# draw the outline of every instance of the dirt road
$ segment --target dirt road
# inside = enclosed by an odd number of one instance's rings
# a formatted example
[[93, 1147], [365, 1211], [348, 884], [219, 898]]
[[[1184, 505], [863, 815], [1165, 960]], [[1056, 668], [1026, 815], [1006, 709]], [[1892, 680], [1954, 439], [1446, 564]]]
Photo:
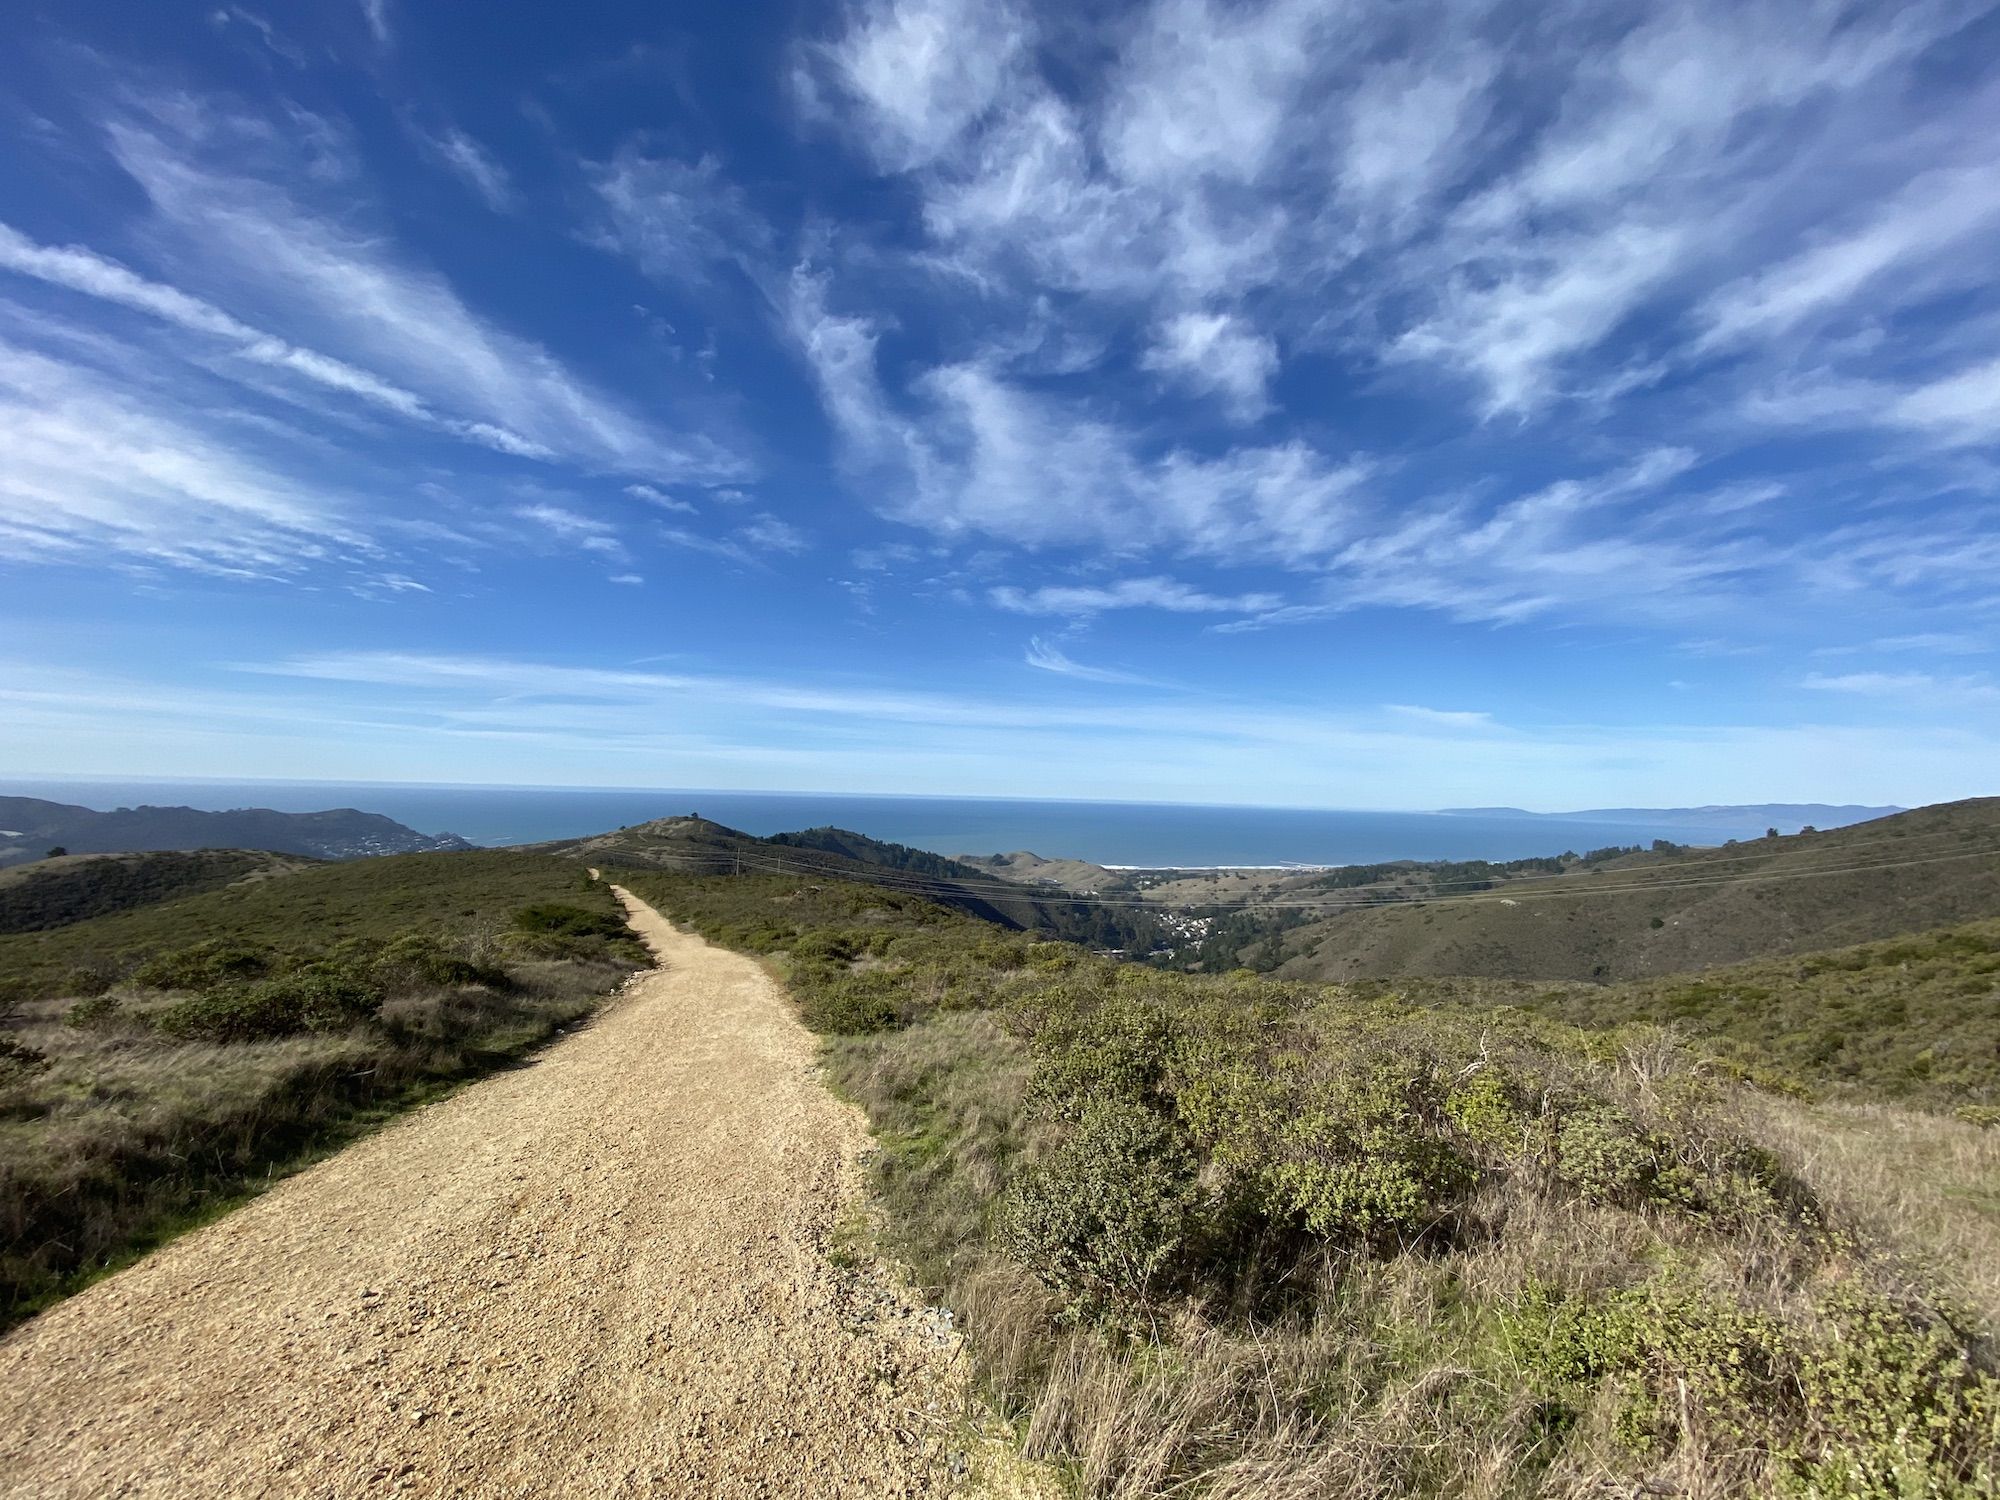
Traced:
[[41, 1316], [0, 1343], [0, 1492], [14, 1497], [107, 1495], [888, 1496], [930, 1493], [959, 1399], [950, 1332], [876, 1272], [836, 1270], [825, 1249], [858, 1184], [854, 1163], [867, 1138], [858, 1114], [829, 1096], [814, 1072], [812, 1041], [754, 963], [681, 933], [621, 890], [635, 924], [662, 961], [593, 1022], [524, 1068], [491, 1078], [397, 1123]]

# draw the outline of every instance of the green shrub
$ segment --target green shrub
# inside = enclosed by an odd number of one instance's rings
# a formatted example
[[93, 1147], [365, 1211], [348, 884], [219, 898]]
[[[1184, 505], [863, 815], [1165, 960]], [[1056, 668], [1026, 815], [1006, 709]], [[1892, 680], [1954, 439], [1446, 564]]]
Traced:
[[513, 924], [517, 930], [532, 934], [548, 934], [579, 938], [623, 938], [630, 931], [623, 917], [563, 903], [544, 902], [522, 908], [514, 914]]
[[1765, 1493], [1864, 1500], [1988, 1496], [2000, 1477], [2000, 1382], [1971, 1365], [1962, 1338], [1933, 1314], [1896, 1306], [1883, 1294], [1843, 1277], [1819, 1294], [1808, 1322], [1754, 1310], [1671, 1274], [1642, 1285], [1592, 1297], [1566, 1295], [1536, 1283], [1502, 1321], [1522, 1382], [1540, 1398], [1572, 1413], [1581, 1411], [1600, 1389], [1614, 1393], [1614, 1430], [1627, 1449], [1656, 1461], [1693, 1440], [1762, 1460]]
[[1199, 1201], [1194, 1158], [1179, 1134], [1156, 1114], [1122, 1099], [1099, 1099], [1084, 1107], [1061, 1145], [1039, 1166], [1022, 1175], [1002, 1212], [1002, 1241], [1049, 1285], [1073, 1298], [1080, 1311], [1128, 1308], [1145, 1303], [1162, 1283], [1173, 1283], [1182, 1268]]
[[264, 1040], [301, 1033], [345, 1031], [376, 1016], [382, 997], [379, 991], [348, 978], [326, 973], [300, 972], [248, 986], [221, 990], [190, 999], [155, 1013], [150, 1020], [157, 1030], [180, 1039], [225, 1043]]
[[802, 962], [818, 961], [835, 964], [848, 964], [865, 949], [866, 939], [853, 933], [831, 929], [807, 932], [791, 943], [790, 952], [795, 960]]
[[101, 1029], [111, 1023], [120, 1013], [123, 1004], [118, 997], [109, 993], [98, 993], [80, 1001], [69, 1007], [64, 1014], [64, 1022], [67, 1026], [81, 1030]]
[[443, 988], [472, 984], [505, 989], [510, 983], [504, 969], [474, 961], [463, 948], [433, 934], [409, 931], [391, 940], [367, 964], [368, 977], [388, 993], [401, 993], [427, 987]]
[[38, 1048], [0, 1036], [0, 1082], [42, 1071], [48, 1066], [47, 1056]]
[[1300, 1228], [1324, 1248], [1354, 1250], [1399, 1244], [1449, 1218], [1478, 1180], [1472, 1159], [1456, 1132], [1445, 1090], [1430, 1058], [1415, 1049], [1366, 1041], [1309, 1057], [1295, 1054], [1257, 1057], [1225, 1072], [1234, 1084], [1223, 1108], [1207, 1110], [1202, 1129], [1212, 1141], [1212, 1158], [1241, 1179], [1260, 1218]]
[[113, 987], [116, 978], [110, 973], [96, 965], [78, 965], [65, 970], [57, 983], [56, 993], [65, 996], [90, 997], [102, 995]]
[[263, 976], [271, 970], [274, 960], [270, 950], [213, 939], [156, 955], [139, 966], [132, 975], [133, 983], [154, 989], [198, 991]]
[[1595, 1104], [1568, 1115], [1559, 1126], [1555, 1136], [1557, 1176], [1588, 1200], [1599, 1204], [1633, 1206], [1647, 1199], [1662, 1167], [1658, 1151], [1624, 1112], [1606, 1104]]
[[891, 1029], [904, 1019], [898, 1003], [903, 987], [899, 976], [881, 971], [847, 972], [820, 966], [803, 965], [793, 973], [801, 994], [801, 1017], [810, 1028], [824, 1033], [857, 1035]]
[[1964, 1123], [1984, 1129], [1990, 1129], [2000, 1125], [2000, 1106], [1968, 1104], [1959, 1107], [1954, 1113], [1954, 1117]]

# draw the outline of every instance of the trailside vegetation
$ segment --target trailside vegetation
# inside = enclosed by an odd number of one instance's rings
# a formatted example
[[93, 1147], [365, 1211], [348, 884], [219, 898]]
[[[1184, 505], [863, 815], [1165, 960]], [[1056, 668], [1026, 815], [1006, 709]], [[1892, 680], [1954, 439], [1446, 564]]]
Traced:
[[[1985, 1215], [1872, 1217], [1844, 1165], [1820, 1151], [1808, 1104], [1748, 1087], [1738, 1066], [1668, 1029], [1635, 1021], [1593, 1030], [1509, 1007], [1426, 1007], [1403, 996], [1232, 975], [1175, 975], [981, 925], [902, 893], [785, 878], [633, 875], [635, 890], [712, 939], [772, 958], [825, 1043], [834, 1080], [867, 1108], [882, 1147], [874, 1167], [894, 1247], [964, 1322], [983, 1383], [1033, 1455], [1057, 1464], [1086, 1496], [1433, 1495], [1983, 1496], [2000, 1484], [2000, 1395], [1990, 1339], [2000, 1288], [1970, 1272], [1993, 1228]], [[1920, 1123], [1960, 1156], [1952, 1182], [2000, 1183], [2000, 1133], [1931, 1116]]]
[[1433, 1007], [1511, 1005], [1583, 1027], [1602, 1029], [1639, 1021], [1666, 1024], [1702, 1038], [1704, 1045], [1748, 1074], [1774, 1084], [1783, 1080], [1827, 1098], [1899, 1101], [1976, 1118], [2000, 1115], [2000, 949], [2000, 921], [1990, 920], [1838, 949], [1612, 985], [1459, 978], [1413, 978], [1353, 982], [1341, 988], [1357, 996], [1394, 993]]
[[580, 1018], [645, 958], [608, 891], [567, 860], [484, 852], [413, 855], [319, 868], [0, 941], [0, 1323], [16, 1320], [392, 1112], [508, 1062]]

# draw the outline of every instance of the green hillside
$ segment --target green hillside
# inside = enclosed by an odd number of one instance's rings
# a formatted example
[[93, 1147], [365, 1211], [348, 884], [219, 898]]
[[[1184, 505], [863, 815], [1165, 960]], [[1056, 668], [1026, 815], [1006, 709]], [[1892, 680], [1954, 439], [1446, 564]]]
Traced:
[[311, 863], [301, 858], [247, 850], [198, 850], [99, 855], [65, 855], [0, 870], [0, 935], [42, 930], [222, 887], [241, 881], [290, 873]]
[[[1595, 1029], [1642, 1021], [1682, 1027], [1750, 1067], [1773, 1067], [1803, 1081], [1856, 1097], [1891, 1098], [1942, 1108], [2000, 1106], [2000, 921], [1987, 921], [1791, 958], [1759, 960], [1687, 975], [1614, 985], [1520, 986], [1504, 998], [1552, 1017]], [[1438, 992], [1421, 981], [1385, 982], [1415, 997], [1434, 998]], [[1460, 987], [1459, 998], [1496, 999], [1476, 984]]]
[[[1631, 854], [1563, 875], [1519, 878], [1411, 899], [1380, 900], [1373, 894], [1296, 882], [1271, 904], [1238, 913], [1217, 910], [1242, 962], [1286, 978], [1335, 981], [1411, 975], [1614, 981], [1691, 971], [1763, 957], [1809, 952], [2000, 916], [2000, 798], [1932, 806], [1835, 831], [1764, 839], [1714, 849]], [[1339, 902], [1375, 902], [1345, 910]]]

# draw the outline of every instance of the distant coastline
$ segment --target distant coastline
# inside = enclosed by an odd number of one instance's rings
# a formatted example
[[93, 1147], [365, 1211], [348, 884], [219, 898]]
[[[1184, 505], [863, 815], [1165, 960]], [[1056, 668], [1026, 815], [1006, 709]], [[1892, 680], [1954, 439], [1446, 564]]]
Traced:
[[[1025, 849], [1109, 866], [1196, 869], [1322, 867], [1393, 860], [1514, 859], [1665, 839], [1706, 844], [1760, 836], [1772, 821], [1764, 804], [1726, 826], [1704, 825], [1697, 836], [1685, 822], [1597, 822], [1525, 813], [1343, 811], [1197, 804], [736, 792], [675, 788], [657, 790], [434, 786], [389, 783], [26, 778], [0, 780], [0, 794], [38, 797], [104, 809], [145, 803], [215, 809], [266, 807], [293, 813], [354, 806], [429, 833], [448, 829], [481, 846], [580, 837], [669, 815], [693, 812], [757, 836], [830, 824], [944, 855], [983, 855]], [[1838, 826], [1824, 815], [1816, 826]]]

